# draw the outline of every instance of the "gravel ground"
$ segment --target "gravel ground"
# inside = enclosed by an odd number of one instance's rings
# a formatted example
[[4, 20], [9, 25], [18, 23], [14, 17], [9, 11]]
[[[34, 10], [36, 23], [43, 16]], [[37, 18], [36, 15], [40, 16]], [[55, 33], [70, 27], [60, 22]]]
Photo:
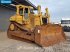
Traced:
[[7, 33], [5, 32], [0, 32], [0, 52], [70, 52], [70, 32], [65, 32], [67, 39], [66, 41], [55, 45], [44, 48], [42, 48], [35, 44], [31, 42], [27, 42], [15, 40], [7, 38]]

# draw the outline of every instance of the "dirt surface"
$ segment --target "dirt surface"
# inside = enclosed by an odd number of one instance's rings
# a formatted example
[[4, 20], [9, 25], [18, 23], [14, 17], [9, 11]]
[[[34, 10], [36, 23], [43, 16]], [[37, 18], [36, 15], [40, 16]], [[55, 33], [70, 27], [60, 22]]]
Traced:
[[34, 43], [30, 42], [18, 41], [19, 40], [10, 39], [7, 37], [7, 33], [5, 32], [0, 32], [0, 52], [70, 52], [70, 32], [65, 32], [67, 40], [66, 38], [66, 41], [55, 45], [51, 46], [45, 48], [44, 46], [44, 48], [39, 46]]

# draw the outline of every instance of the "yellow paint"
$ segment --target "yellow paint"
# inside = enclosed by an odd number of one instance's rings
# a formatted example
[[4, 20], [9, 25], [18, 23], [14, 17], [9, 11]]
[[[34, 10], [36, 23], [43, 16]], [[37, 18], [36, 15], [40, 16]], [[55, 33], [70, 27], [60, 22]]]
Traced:
[[14, 24], [11, 24], [10, 26], [10, 30], [14, 30], [15, 26], [14, 28]]
[[23, 24], [23, 17], [19, 15], [17, 15], [16, 20], [17, 23], [22, 24]]
[[48, 10], [48, 8], [44, 9], [46, 10], [46, 16], [48, 20], [48, 23], [50, 23], [50, 16]]
[[40, 17], [38, 16], [37, 15], [34, 19], [34, 25], [36, 26], [37, 25], [41, 25], [40, 22]]
[[10, 21], [15, 21], [16, 19], [15, 15], [14, 17], [13, 15], [11, 18], [10, 16]]
[[[34, 15], [36, 14], [32, 14], [29, 12], [31, 11], [29, 10], [34, 8], [30, 6], [19, 5], [16, 5], [17, 10], [16, 11], [16, 15], [15, 15], [11, 17], [10, 16], [10, 21], [13, 21], [23, 25], [24, 23], [25, 25], [25, 27], [29, 29], [33, 29], [35, 26], [39, 25], [39, 26], [43, 24], [42, 20], [43, 16], [41, 10], [41, 6], [40, 5], [36, 8], [38, 8], [38, 14]], [[48, 23], [50, 23], [49, 17], [50, 17], [48, 13], [48, 8], [44, 9], [46, 10], [46, 15], [43, 15], [48, 19]], [[24, 13], [25, 15], [24, 10], [25, 12], [25, 8], [28, 8], [28, 17], [30, 18], [26, 19], [25, 18]], [[23, 11], [23, 15], [20, 15], [19, 12], [21, 10], [18, 10], [22, 8], [23, 9], [22, 13]], [[13, 28], [13, 27], [12, 26], [12, 28]]]
[[20, 24], [24, 23], [23, 22], [23, 17], [19, 15], [15, 15], [15, 16], [10, 17], [10, 21], [14, 21]]
[[38, 15], [42, 14], [41, 13], [41, 6], [39, 4], [37, 8], [38, 8]]

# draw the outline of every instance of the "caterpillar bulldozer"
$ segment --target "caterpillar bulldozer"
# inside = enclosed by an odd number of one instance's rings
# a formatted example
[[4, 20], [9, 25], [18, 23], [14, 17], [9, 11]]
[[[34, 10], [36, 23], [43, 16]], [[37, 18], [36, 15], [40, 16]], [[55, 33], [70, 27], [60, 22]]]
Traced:
[[15, 15], [10, 17], [10, 23], [7, 33], [8, 37], [11, 38], [14, 36], [20, 38], [35, 42], [36, 43], [41, 46], [46, 47], [56, 44], [65, 40], [65, 35], [61, 26], [62, 25], [56, 24], [51, 24], [50, 21], [50, 16], [48, 12], [48, 8], [45, 9], [46, 12], [44, 16], [41, 11], [41, 6], [36, 7], [38, 8], [37, 11], [38, 11], [37, 14], [34, 14], [33, 9], [34, 8], [30, 6], [20, 5], [16, 5], [16, 14]]

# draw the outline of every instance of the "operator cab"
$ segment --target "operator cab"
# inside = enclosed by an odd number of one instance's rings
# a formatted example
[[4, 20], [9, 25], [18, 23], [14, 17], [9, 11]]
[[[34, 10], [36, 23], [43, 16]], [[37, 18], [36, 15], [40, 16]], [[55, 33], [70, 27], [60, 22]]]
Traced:
[[19, 7], [19, 14], [20, 16], [24, 16], [25, 19], [28, 19], [28, 8], [22, 9], [24, 8]]
[[25, 19], [28, 19], [29, 17], [30, 12], [32, 15], [33, 13], [34, 15], [33, 8], [29, 6], [23, 6], [21, 5], [17, 7], [17, 11], [18, 9], [17, 14], [18, 12], [20, 16], [24, 16]]

